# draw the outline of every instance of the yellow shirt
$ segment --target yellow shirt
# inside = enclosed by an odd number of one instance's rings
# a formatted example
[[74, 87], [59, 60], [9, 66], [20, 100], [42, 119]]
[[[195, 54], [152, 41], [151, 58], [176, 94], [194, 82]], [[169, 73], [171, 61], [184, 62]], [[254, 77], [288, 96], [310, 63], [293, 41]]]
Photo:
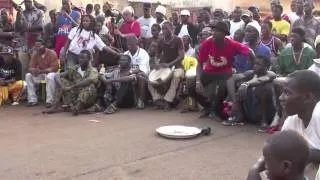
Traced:
[[275, 34], [285, 35], [289, 35], [290, 29], [290, 25], [287, 21], [283, 20], [279, 21], [271, 20], [272, 25], [273, 29], [272, 27], [272, 32], [277, 33]]
[[185, 56], [182, 62], [183, 67], [185, 71], [189, 70], [190, 68], [195, 67], [197, 66], [197, 62], [198, 62], [196, 58], [189, 56]]

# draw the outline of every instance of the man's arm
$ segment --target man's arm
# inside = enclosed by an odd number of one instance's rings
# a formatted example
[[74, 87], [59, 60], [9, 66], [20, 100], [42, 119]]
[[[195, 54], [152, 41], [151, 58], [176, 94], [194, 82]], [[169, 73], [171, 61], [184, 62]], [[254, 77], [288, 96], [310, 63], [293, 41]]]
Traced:
[[66, 71], [62, 73], [57, 73], [55, 77], [55, 80], [59, 87], [60, 86], [62, 88], [64, 88], [65, 87], [61, 80], [61, 77], [65, 78], [68, 77], [69, 73], [69, 70]]
[[90, 73], [90, 75], [85, 79], [74, 85], [72, 85], [72, 88], [78, 88], [85, 87], [93, 83], [96, 83], [97, 82], [99, 78], [97, 77], [99, 76], [97, 71], [96, 70], [92, 70]]
[[276, 78], [276, 74], [270, 71], [271, 72], [266, 72], [268, 73], [264, 76], [261, 76], [261, 77], [254, 79], [249, 80], [251, 81], [245, 82], [249, 85], [248, 86], [252, 87], [256, 87], [267, 83], [272, 81], [272, 80]]

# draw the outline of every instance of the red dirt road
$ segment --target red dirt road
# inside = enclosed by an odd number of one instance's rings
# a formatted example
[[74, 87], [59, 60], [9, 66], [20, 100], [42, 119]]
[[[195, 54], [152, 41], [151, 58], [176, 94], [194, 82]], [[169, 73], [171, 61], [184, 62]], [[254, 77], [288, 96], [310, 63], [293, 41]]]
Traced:
[[[198, 119], [198, 113], [186, 114], [181, 114], [177, 111], [169, 112], [146, 110], [142, 111], [132, 110], [124, 110], [115, 115], [107, 116], [102, 114], [82, 115], [74, 117], [67, 113], [52, 115], [42, 115], [42, 107], [28, 108], [20, 107], [0, 108], [0, 180], [38, 179], [67, 180], [71, 179], [90, 180], [102, 179], [119, 180], [223, 180], [237, 180], [246, 179], [247, 172], [259, 156], [265, 139], [269, 136], [257, 133], [257, 128], [252, 126], [236, 127], [225, 127], [214, 121], [207, 119]], [[213, 130], [213, 135], [206, 137], [201, 137], [190, 140], [170, 140], [159, 137], [155, 133], [155, 129], [160, 126], [175, 124], [200, 126], [210, 126]], [[98, 120], [102, 122], [95, 123], [88, 120]]]

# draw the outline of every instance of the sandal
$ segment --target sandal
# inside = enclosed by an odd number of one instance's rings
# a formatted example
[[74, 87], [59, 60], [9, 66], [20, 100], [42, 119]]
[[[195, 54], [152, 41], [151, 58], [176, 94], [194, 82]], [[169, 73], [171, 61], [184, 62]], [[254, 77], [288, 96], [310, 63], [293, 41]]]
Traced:
[[223, 125], [226, 126], [241, 126], [246, 125], [241, 121], [236, 120], [236, 118], [234, 117], [229, 117], [228, 120], [222, 122]]
[[118, 110], [118, 109], [115, 105], [111, 104], [105, 109], [104, 114], [109, 114], [107, 115], [112, 114], [113, 114], [117, 112]]

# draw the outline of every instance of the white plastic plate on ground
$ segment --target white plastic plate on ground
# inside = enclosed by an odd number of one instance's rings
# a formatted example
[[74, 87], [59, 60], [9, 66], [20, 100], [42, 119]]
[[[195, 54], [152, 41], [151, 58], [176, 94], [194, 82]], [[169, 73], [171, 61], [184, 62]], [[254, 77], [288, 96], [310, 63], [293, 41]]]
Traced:
[[156, 131], [159, 135], [167, 138], [176, 139], [183, 139], [192, 138], [199, 135], [201, 133], [201, 129], [200, 129], [196, 127], [192, 127], [177, 125], [173, 125], [169, 126], [165, 126], [159, 127]]

